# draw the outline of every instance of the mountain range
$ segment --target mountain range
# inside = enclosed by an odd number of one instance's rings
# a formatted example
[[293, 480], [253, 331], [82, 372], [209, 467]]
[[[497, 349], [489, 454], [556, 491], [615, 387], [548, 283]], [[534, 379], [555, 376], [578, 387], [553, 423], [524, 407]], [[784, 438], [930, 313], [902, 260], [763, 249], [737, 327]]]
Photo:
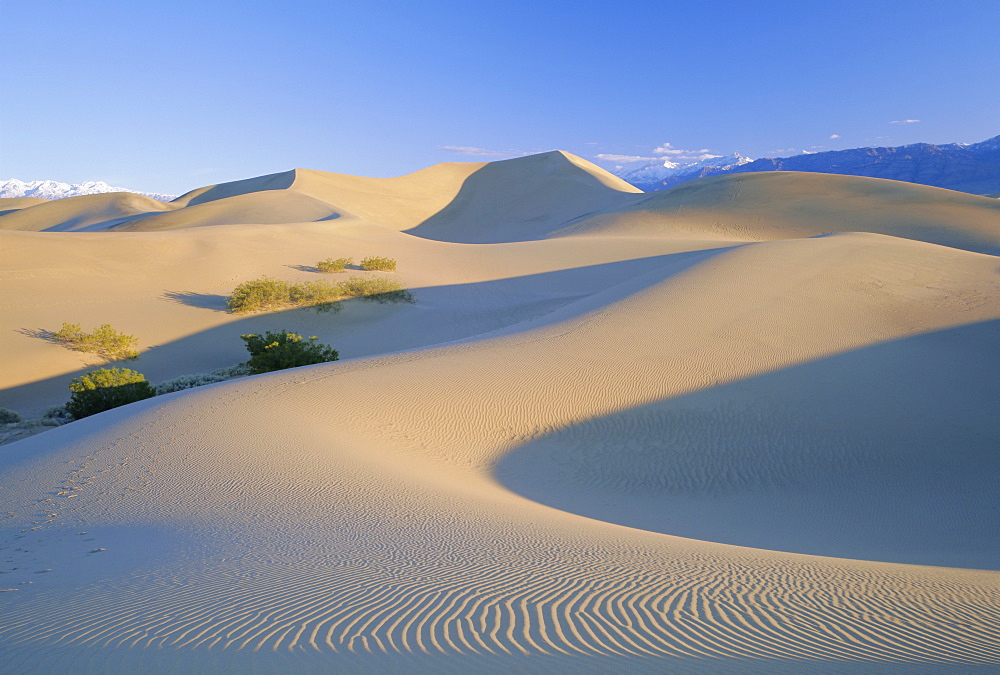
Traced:
[[76, 196], [115, 192], [129, 192], [149, 196], [162, 201], [168, 201], [175, 199], [177, 195], [136, 191], [121, 187], [113, 187], [102, 181], [88, 181], [83, 183], [71, 184], [51, 180], [31, 181], [22, 181], [15, 178], [7, 180], [0, 180], [0, 198], [17, 198], [26, 197], [50, 200]]
[[940, 145], [922, 143], [893, 147], [868, 147], [797, 155], [792, 157], [751, 159], [738, 154], [681, 165], [657, 160], [633, 169], [615, 171], [616, 175], [646, 192], [661, 190], [692, 179], [725, 174], [776, 171], [797, 171], [873, 177], [915, 183], [981, 195], [1000, 194], [1000, 135], [975, 144], [956, 143]]

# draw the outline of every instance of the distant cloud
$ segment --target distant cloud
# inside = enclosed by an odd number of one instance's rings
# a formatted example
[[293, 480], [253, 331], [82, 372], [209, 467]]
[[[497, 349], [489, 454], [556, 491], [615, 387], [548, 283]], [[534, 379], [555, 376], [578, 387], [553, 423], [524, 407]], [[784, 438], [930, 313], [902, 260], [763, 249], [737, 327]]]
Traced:
[[526, 153], [515, 151], [497, 151], [479, 147], [467, 146], [443, 146], [439, 149], [466, 156], [498, 158], [502, 157], [507, 158], [515, 156], [522, 156]]
[[917, 123], [921, 121], [917, 119], [907, 119], [903, 120], [897, 120], [888, 122], [891, 124], [908, 124]]
[[816, 154], [816, 152], [814, 151], [806, 150], [804, 149], [800, 152], [803, 154], [809, 155], [810, 154]]
[[652, 157], [632, 155], [610, 154], [597, 154], [596, 158], [607, 161], [623, 163], [646, 162], [655, 161], [665, 159], [661, 157]]
[[767, 154], [770, 155], [778, 155], [797, 152], [797, 148], [780, 148], [769, 151]]
[[841, 135], [837, 134], [833, 134], [829, 136], [829, 139], [833, 140], [834, 139], [839, 139]]
[[665, 143], [653, 149], [653, 154], [658, 155], [668, 155], [683, 159], [707, 159], [721, 156], [709, 154], [710, 150], [706, 148], [698, 150], [687, 150], [674, 148], [671, 143]]
[[674, 166], [684, 163], [690, 163], [718, 158], [722, 155], [712, 154], [708, 148], [689, 150], [676, 148], [669, 143], [664, 143], [652, 149], [651, 155], [633, 155], [606, 153], [594, 155], [594, 159], [622, 164], [645, 162], [669, 162]]

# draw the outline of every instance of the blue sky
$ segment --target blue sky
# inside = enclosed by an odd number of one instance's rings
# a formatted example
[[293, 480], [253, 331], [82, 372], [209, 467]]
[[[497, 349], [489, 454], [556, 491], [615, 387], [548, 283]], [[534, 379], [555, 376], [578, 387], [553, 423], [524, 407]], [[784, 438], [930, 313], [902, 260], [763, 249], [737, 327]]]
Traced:
[[440, 161], [480, 161], [560, 148], [613, 167], [615, 156], [663, 156], [662, 148], [686, 151], [673, 157], [739, 152], [754, 157], [863, 146], [980, 141], [1000, 133], [1000, 4], [997, 0], [913, 1], [787, 1], [527, 2], [399, 2], [115, 1], [6, 1], [3, 7], [4, 40], [0, 42], [0, 178], [98, 180], [141, 190], [179, 193], [198, 186], [300, 167], [371, 176], [402, 175]]

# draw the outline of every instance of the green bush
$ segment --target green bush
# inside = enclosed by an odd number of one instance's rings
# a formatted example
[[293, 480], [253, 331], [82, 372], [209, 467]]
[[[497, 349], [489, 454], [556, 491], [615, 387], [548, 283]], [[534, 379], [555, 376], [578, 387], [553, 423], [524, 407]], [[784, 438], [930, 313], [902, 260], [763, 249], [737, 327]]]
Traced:
[[290, 286], [288, 282], [264, 276], [258, 279], [241, 283], [235, 288], [227, 302], [228, 309], [234, 313], [241, 313], [261, 311], [283, 307], [289, 303]]
[[69, 386], [72, 393], [71, 399], [66, 405], [67, 412], [75, 419], [80, 419], [100, 412], [155, 396], [156, 392], [141, 373], [123, 368], [93, 370], [78, 378], [73, 378]]
[[318, 262], [316, 264], [317, 269], [322, 272], [327, 273], [331, 273], [342, 272], [348, 266], [353, 264], [353, 258], [340, 258], [336, 259], [328, 258], [327, 260]]
[[313, 336], [307, 339], [298, 334], [281, 331], [268, 331], [265, 335], [255, 334], [241, 335], [252, 358], [246, 364], [251, 374], [259, 374], [284, 369], [338, 360], [339, 353], [327, 345], [316, 343], [317, 337]]
[[382, 303], [397, 302], [404, 302], [411, 303], [415, 301], [412, 293], [404, 288], [398, 281], [381, 277], [370, 277], [354, 276], [337, 284], [338, 291], [345, 297], [358, 297], [363, 299]]
[[0, 424], [14, 424], [22, 421], [21, 415], [14, 411], [0, 407]]
[[299, 306], [315, 308], [320, 311], [339, 311], [338, 301], [357, 297], [382, 303], [393, 302], [414, 302], [413, 294], [405, 289], [399, 282], [381, 277], [370, 277], [354, 276], [335, 284], [325, 281], [311, 281], [294, 284], [265, 277], [243, 283], [236, 287], [227, 304], [231, 312], [242, 313]]
[[370, 256], [361, 260], [360, 265], [364, 270], [373, 271], [396, 271], [396, 260], [388, 257]]
[[139, 340], [134, 336], [115, 331], [110, 324], [104, 324], [97, 328], [91, 333], [85, 333], [79, 324], [63, 323], [62, 329], [52, 335], [53, 339], [61, 343], [72, 350], [97, 354], [110, 361], [136, 358], [139, 353], [136, 349]]
[[333, 285], [325, 281], [312, 281], [290, 285], [289, 304], [299, 306], [306, 306], [313, 307], [319, 311], [339, 311], [340, 307], [335, 303], [345, 297], [339, 286], [341, 284]]

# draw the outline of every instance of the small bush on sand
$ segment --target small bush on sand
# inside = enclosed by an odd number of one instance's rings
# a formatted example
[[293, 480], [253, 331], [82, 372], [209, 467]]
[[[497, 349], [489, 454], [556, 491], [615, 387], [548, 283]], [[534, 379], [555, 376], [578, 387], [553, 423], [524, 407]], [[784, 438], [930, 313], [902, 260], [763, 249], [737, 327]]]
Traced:
[[324, 273], [331, 273], [342, 272], [348, 266], [353, 264], [353, 258], [341, 258], [335, 259], [329, 258], [324, 261], [317, 262], [316, 266], [318, 270]]
[[61, 329], [51, 337], [72, 350], [97, 354], [110, 361], [136, 358], [139, 353], [136, 349], [139, 340], [134, 336], [115, 331], [110, 324], [104, 324], [97, 328], [91, 333], [84, 332], [79, 324], [64, 323]]
[[252, 358], [246, 363], [251, 374], [259, 374], [289, 368], [339, 360], [339, 353], [327, 345], [317, 343], [317, 336], [306, 338], [298, 334], [281, 331], [268, 331], [265, 335], [255, 334], [241, 335]]
[[388, 257], [372, 256], [361, 259], [360, 265], [364, 270], [373, 271], [396, 271], [396, 260]]
[[382, 303], [397, 303], [402, 302], [411, 303], [415, 302], [413, 294], [396, 281], [382, 277], [370, 277], [354, 276], [337, 284], [338, 291], [345, 297], [357, 297], [367, 300]]
[[161, 383], [155, 386], [157, 395], [165, 394], [224, 381], [246, 375], [250, 372], [244, 363], [239, 365], [214, 370], [209, 373], [202, 373], [190, 375], [184, 375]]
[[333, 285], [325, 281], [313, 281], [290, 285], [289, 303], [293, 305], [313, 307], [319, 311], [331, 311], [336, 312], [341, 309], [336, 303], [345, 297], [340, 289], [340, 284]]
[[46, 410], [46, 411], [41, 419], [43, 424], [49, 426], [56, 426], [67, 423], [74, 419], [67, 409], [65, 404], [60, 405], [53, 406]]
[[288, 282], [264, 276], [258, 279], [241, 283], [233, 291], [227, 302], [228, 309], [234, 313], [242, 313], [262, 311], [283, 307], [289, 303], [290, 286]]
[[71, 399], [66, 405], [66, 409], [74, 419], [80, 419], [100, 412], [155, 396], [156, 391], [146, 380], [144, 375], [133, 370], [121, 368], [111, 368], [92, 371], [78, 378], [73, 378], [69, 386], [72, 393]]
[[381, 277], [354, 276], [335, 284], [325, 281], [311, 281], [294, 284], [265, 277], [239, 284], [228, 301], [230, 312], [243, 313], [298, 306], [315, 308], [320, 311], [340, 311], [339, 301], [352, 298], [361, 298], [382, 303], [397, 302], [415, 302], [413, 294], [404, 288], [399, 282]]
[[14, 411], [4, 408], [0, 408], [0, 424], [14, 424], [22, 421], [21, 415]]

